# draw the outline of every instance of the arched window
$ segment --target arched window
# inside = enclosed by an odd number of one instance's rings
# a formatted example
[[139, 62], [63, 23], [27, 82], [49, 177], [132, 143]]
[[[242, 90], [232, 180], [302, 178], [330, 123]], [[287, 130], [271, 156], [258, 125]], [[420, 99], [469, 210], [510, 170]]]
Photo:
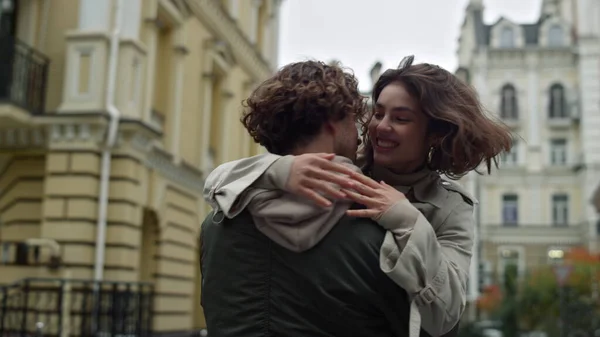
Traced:
[[565, 91], [563, 85], [556, 83], [558, 84], [554, 84], [550, 87], [549, 98], [549, 115], [550, 119], [559, 118], [564, 118], [568, 117], [565, 96]]
[[500, 42], [500, 47], [505, 48], [514, 48], [515, 46], [515, 38], [514, 29], [510, 27], [505, 27], [501, 29]]
[[560, 25], [556, 24], [551, 26], [548, 30], [548, 46], [556, 47], [559, 46], [563, 46], [564, 44], [564, 33], [563, 29]]
[[502, 197], [502, 224], [505, 226], [516, 226], [518, 223], [519, 204], [519, 200], [518, 195], [510, 193], [511, 194], [504, 194]]
[[518, 108], [517, 101], [516, 90], [514, 86], [510, 84], [507, 84], [502, 87], [501, 94], [501, 104], [500, 109], [501, 115], [500, 113], [502, 119], [513, 120], [517, 120], [519, 116], [518, 115]]

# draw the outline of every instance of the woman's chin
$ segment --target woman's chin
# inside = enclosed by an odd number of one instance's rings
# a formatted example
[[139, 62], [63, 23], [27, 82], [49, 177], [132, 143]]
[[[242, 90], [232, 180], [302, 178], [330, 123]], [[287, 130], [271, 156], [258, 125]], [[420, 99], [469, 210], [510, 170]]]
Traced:
[[374, 158], [374, 164], [385, 167], [389, 167], [393, 165], [393, 159], [388, 155], [375, 152], [374, 155], [373, 160]]

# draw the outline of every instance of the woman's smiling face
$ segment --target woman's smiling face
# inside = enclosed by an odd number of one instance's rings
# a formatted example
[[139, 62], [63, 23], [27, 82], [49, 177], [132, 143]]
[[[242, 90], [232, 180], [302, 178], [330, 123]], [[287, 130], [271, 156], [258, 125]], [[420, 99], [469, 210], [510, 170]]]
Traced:
[[406, 89], [405, 85], [399, 82], [392, 82], [383, 88], [375, 104], [374, 113], [368, 125], [368, 132], [374, 155], [374, 164], [380, 165], [398, 173], [411, 173], [418, 169], [425, 164], [430, 143], [427, 136], [428, 117], [422, 111], [419, 103]]

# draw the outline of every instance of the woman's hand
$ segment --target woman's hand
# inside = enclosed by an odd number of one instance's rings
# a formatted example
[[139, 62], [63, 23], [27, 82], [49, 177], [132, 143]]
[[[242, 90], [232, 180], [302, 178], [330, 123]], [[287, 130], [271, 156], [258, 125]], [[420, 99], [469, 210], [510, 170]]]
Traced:
[[291, 167], [289, 178], [285, 188], [289, 192], [296, 195], [305, 197], [319, 205], [326, 207], [330, 206], [331, 202], [323, 196], [327, 196], [333, 199], [343, 199], [347, 195], [340, 191], [340, 186], [346, 187], [350, 187], [348, 177], [357, 173], [347, 166], [333, 162], [334, 154], [318, 153], [311, 153], [296, 156]]
[[376, 220], [392, 206], [402, 200], [406, 199], [405, 195], [384, 182], [378, 183], [369, 177], [359, 174], [352, 174], [350, 183], [344, 184], [353, 190], [343, 189], [348, 199], [367, 207], [367, 209], [353, 210], [348, 210], [346, 215], [358, 217], [368, 217]]

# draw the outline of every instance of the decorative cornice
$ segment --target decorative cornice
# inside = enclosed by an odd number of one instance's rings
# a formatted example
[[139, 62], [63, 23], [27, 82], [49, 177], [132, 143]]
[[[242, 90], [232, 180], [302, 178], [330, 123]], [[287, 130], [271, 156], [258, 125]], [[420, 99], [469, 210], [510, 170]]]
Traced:
[[187, 189], [199, 194], [202, 194], [204, 183], [202, 173], [198, 170], [194, 169], [188, 165], [175, 164], [171, 155], [157, 148], [153, 148], [148, 155], [146, 159], [146, 165], [155, 170], [169, 180], [178, 184], [183, 188]]
[[190, 8], [187, 3], [183, 0], [171, 0], [171, 1], [174, 5], [177, 8], [184, 19], [190, 17], [192, 14]]
[[214, 53], [213, 57], [217, 57], [221, 59], [229, 67], [233, 66], [236, 62], [236, 58], [231, 49], [230, 45], [226, 41], [219, 39], [210, 39], [205, 42], [205, 48], [213, 52]]
[[254, 77], [258, 79], [264, 79], [268, 77], [272, 74], [273, 70], [270, 65], [266, 62], [253, 46], [244, 36], [233, 20], [222, 10], [217, 2], [212, 0], [187, 0], [188, 3], [193, 12], [209, 29], [216, 37], [226, 40], [231, 46], [232, 51], [237, 61]]

